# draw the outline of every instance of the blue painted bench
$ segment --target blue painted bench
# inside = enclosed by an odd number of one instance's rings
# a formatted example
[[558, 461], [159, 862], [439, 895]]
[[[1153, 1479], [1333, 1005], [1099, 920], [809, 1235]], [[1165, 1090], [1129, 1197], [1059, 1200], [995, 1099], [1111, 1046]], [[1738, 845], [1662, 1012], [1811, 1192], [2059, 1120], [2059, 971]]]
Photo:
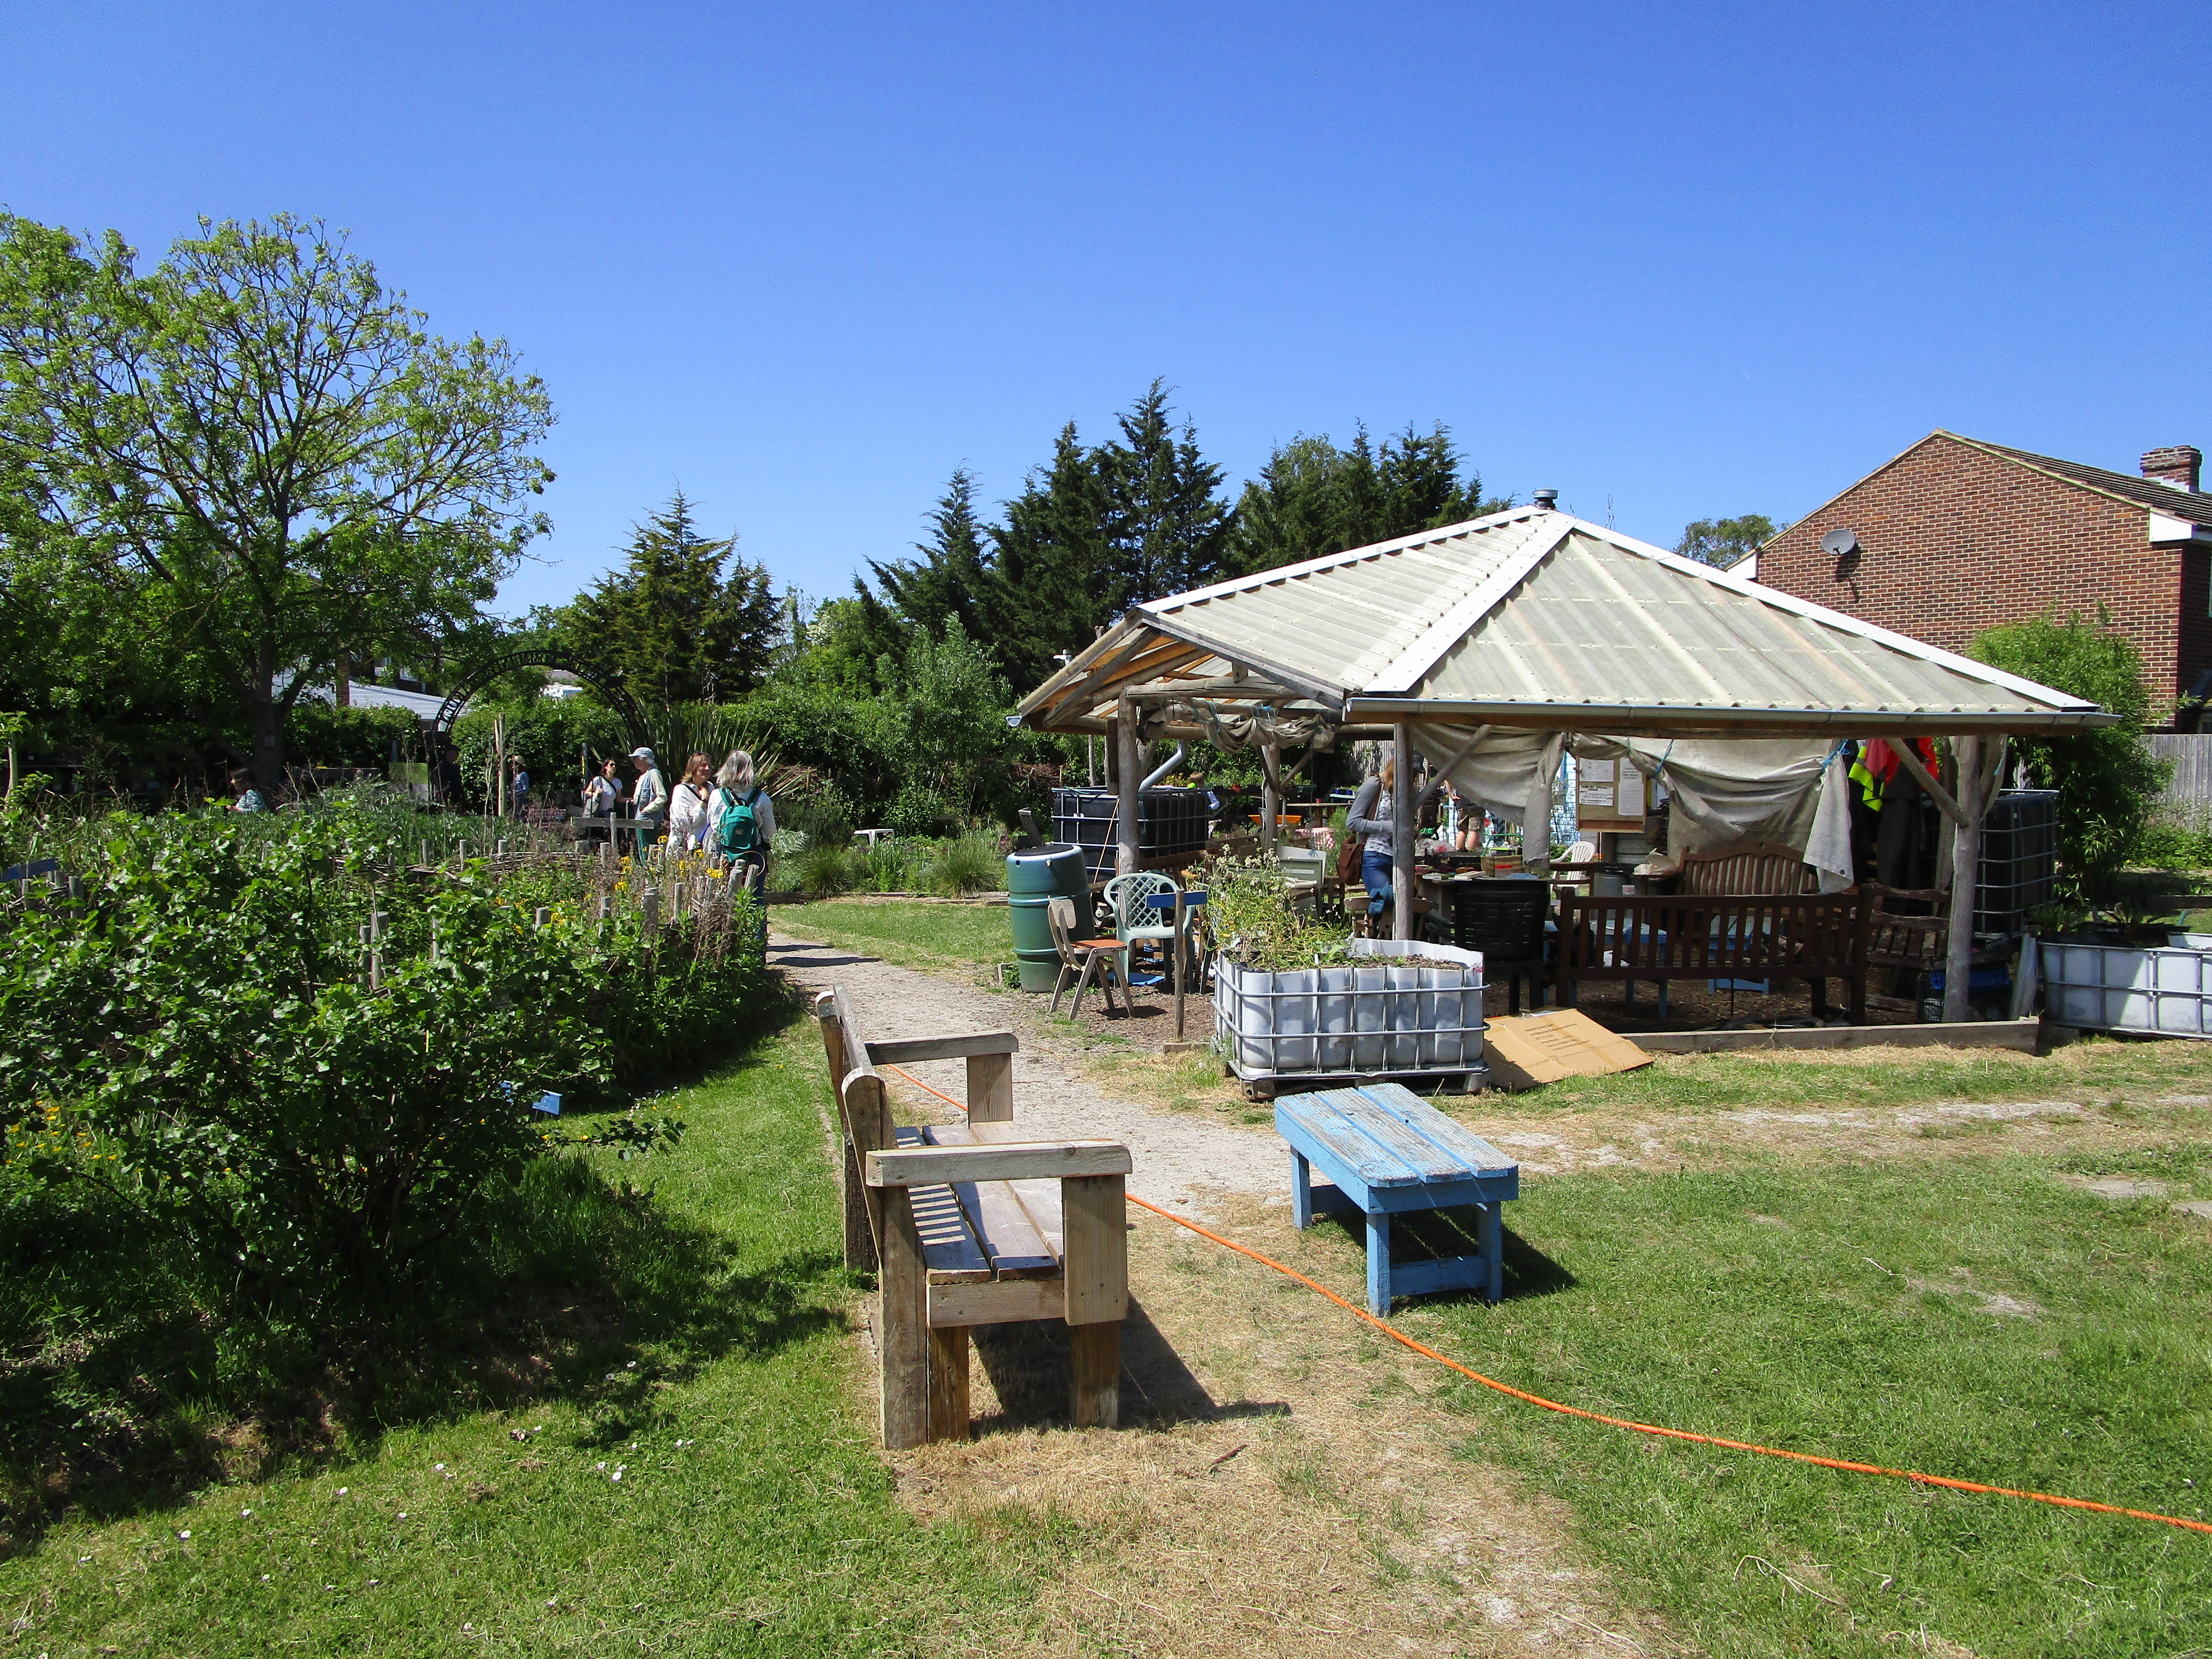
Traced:
[[[1369, 1308], [1378, 1316], [1388, 1316], [1393, 1296], [1459, 1288], [1481, 1289], [1492, 1303], [1503, 1296], [1501, 1202], [1518, 1197], [1518, 1164], [1398, 1084], [1384, 1084], [1287, 1096], [1276, 1102], [1275, 1127], [1291, 1149], [1295, 1223], [1302, 1231], [1311, 1224], [1316, 1207], [1364, 1215], [1366, 1224]], [[1391, 1215], [1469, 1204], [1482, 1206], [1480, 1254], [1392, 1265], [1390, 1255]], [[1316, 1169], [1332, 1184], [1316, 1188], [1311, 1178]]]

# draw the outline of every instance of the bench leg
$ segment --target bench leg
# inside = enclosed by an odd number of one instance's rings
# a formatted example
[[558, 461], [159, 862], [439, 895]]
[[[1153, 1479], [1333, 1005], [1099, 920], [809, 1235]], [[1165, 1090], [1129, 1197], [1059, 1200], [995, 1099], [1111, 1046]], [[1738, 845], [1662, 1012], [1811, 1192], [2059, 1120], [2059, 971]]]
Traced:
[[1070, 1415], [1075, 1427], [1117, 1428], [1121, 1322], [1114, 1321], [1070, 1327]]
[[1312, 1194], [1310, 1162], [1306, 1157], [1294, 1149], [1291, 1152], [1294, 1219], [1295, 1227], [1302, 1231], [1311, 1226], [1313, 1217]]
[[924, 1443], [930, 1436], [930, 1334], [927, 1322], [927, 1276], [919, 1234], [906, 1188], [883, 1188], [881, 1205], [884, 1230], [877, 1336], [880, 1352], [881, 1425], [886, 1449], [902, 1449]]
[[1671, 981], [1662, 980], [1658, 981], [1656, 1017], [1663, 1022], [1668, 1016], [1668, 993]]
[[928, 1438], [932, 1441], [966, 1441], [969, 1437], [969, 1388], [970, 1358], [969, 1330], [966, 1326], [930, 1330], [928, 1423]]
[[1484, 1255], [1487, 1268], [1487, 1300], [1492, 1304], [1500, 1302], [1503, 1292], [1502, 1236], [1502, 1203], [1494, 1200], [1481, 1206], [1483, 1211], [1481, 1231]]
[[1367, 1242], [1368, 1295], [1370, 1311], [1378, 1317], [1388, 1317], [1391, 1306], [1390, 1252], [1390, 1220], [1388, 1212], [1368, 1212], [1365, 1216]]
[[874, 1272], [878, 1265], [868, 1209], [867, 1195], [854, 1143], [840, 1134], [842, 1152], [843, 1252], [846, 1268], [858, 1272]]

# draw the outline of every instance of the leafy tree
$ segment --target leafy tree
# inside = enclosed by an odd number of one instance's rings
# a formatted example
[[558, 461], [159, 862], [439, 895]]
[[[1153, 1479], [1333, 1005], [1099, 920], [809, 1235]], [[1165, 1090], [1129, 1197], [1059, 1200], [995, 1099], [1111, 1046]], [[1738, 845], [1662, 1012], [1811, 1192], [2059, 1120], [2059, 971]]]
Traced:
[[1228, 553], [1229, 565], [1239, 574], [1250, 574], [1466, 520], [1511, 505], [1506, 499], [1484, 499], [1479, 474], [1461, 475], [1462, 462], [1447, 428], [1440, 422], [1426, 434], [1412, 427], [1376, 447], [1362, 423], [1350, 448], [1340, 448], [1326, 435], [1301, 435], [1274, 449], [1258, 479], [1247, 483], [1240, 498]]
[[649, 704], [741, 698], [765, 679], [782, 618], [766, 568], [738, 560], [727, 570], [736, 538], [709, 539], [698, 534], [690, 502], [678, 490], [665, 509], [636, 528], [625, 552], [626, 564], [568, 605], [559, 626], [571, 649], [586, 653], [621, 680], [632, 696]]
[[2140, 653], [2128, 636], [2111, 628], [2110, 612], [2101, 608], [2094, 625], [2075, 613], [2062, 623], [2050, 616], [1990, 629], [1976, 636], [1967, 652], [1975, 659], [2029, 680], [2095, 702], [2120, 719], [2113, 726], [2058, 737], [2015, 737], [2013, 750], [2037, 781], [2058, 792], [2059, 853], [2064, 884], [2081, 899], [2100, 898], [2143, 836], [2171, 764], [2152, 757], [2142, 738], [2152, 714]]
[[0, 539], [78, 607], [153, 633], [183, 657], [213, 725], [234, 714], [250, 734], [250, 766], [264, 790], [281, 778], [285, 715], [306, 688], [327, 678], [340, 655], [414, 654], [474, 614], [545, 521], [524, 505], [552, 476], [532, 452], [552, 420], [547, 396], [501, 341], [441, 339], [322, 223], [280, 216], [266, 222], [207, 222], [149, 272], [116, 233], [94, 244], [15, 215], [0, 220]]
[[1787, 526], [1779, 526], [1765, 516], [1753, 514], [1729, 519], [1697, 520], [1686, 526], [1674, 551], [1681, 556], [1724, 568], [1749, 556]]

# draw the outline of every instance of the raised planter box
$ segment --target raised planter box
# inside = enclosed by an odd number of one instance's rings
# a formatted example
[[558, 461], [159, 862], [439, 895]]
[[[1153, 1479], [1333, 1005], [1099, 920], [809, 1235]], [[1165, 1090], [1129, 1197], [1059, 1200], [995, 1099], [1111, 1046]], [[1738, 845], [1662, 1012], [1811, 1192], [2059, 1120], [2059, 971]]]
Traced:
[[2173, 933], [2166, 945], [2046, 939], [2040, 942], [2040, 968], [2047, 1018], [2054, 1024], [2083, 1030], [2124, 1031], [2212, 1039], [2212, 935]]
[[[1370, 1079], [1454, 1073], [1479, 1078], [1482, 1066], [1484, 964], [1480, 952], [1419, 942], [1353, 939], [1351, 952], [1364, 960], [1303, 969], [1263, 971], [1224, 960], [1216, 965], [1216, 1033], [1230, 1066], [1249, 1085], [1340, 1077]], [[1452, 966], [1413, 965], [1396, 959], [1408, 956]]]

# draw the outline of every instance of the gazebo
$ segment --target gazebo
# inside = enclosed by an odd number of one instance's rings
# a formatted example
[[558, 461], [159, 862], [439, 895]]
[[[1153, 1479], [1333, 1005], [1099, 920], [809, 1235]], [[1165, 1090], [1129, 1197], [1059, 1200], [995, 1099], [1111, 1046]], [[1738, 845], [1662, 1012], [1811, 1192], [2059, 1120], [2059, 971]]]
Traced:
[[[1464, 793], [1523, 819], [1526, 841], [1543, 868], [1551, 791], [1562, 752], [1620, 758], [1675, 786], [1676, 799], [1718, 823], [1750, 786], [1811, 788], [1840, 738], [1887, 738], [1952, 826], [1954, 870], [1976, 869], [1981, 823], [2010, 734], [2075, 731], [2112, 723], [2098, 706], [1692, 561], [1540, 503], [1145, 603], [1127, 613], [1019, 704], [1018, 719], [1040, 731], [1109, 735], [1118, 763], [1118, 867], [1137, 866], [1140, 733], [1258, 744], [1264, 759], [1262, 840], [1272, 843], [1283, 746], [1387, 738], [1400, 756], [1424, 755]], [[1964, 1017], [1974, 888], [1972, 876], [1953, 882], [1946, 1018]], [[1412, 890], [1414, 836], [1413, 767], [1398, 766], [1394, 790], [1395, 886]], [[1955, 788], [1947, 789], [1922, 767], [1908, 740], [1926, 736], [1954, 740]], [[1398, 904], [1398, 933], [1411, 937], [1413, 906]]]

